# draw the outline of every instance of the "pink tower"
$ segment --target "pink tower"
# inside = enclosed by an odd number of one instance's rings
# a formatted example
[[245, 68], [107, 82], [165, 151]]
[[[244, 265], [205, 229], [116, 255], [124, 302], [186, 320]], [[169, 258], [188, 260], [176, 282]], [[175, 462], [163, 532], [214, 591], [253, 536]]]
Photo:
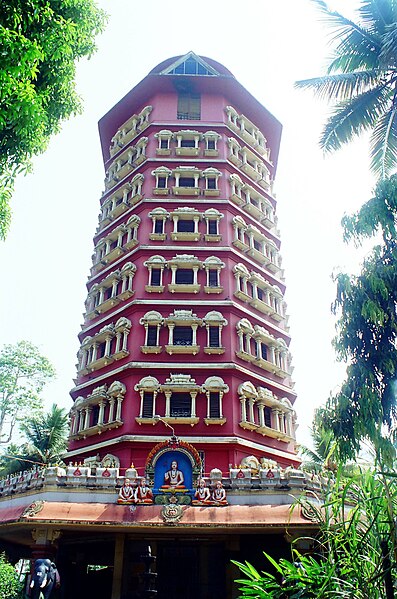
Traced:
[[218, 62], [189, 53], [184, 56], [171, 58], [159, 65], [100, 120], [99, 127], [105, 171], [105, 189], [100, 202], [99, 222], [94, 239], [94, 251], [78, 360], [76, 385], [72, 392], [71, 428], [68, 460], [80, 462], [92, 455], [109, 456], [124, 470], [133, 463], [139, 475], [143, 475], [152, 447], [173, 435], [197, 449], [203, 475], [216, 468], [224, 472], [255, 458], [258, 462], [270, 460], [282, 467], [299, 464], [295, 451], [295, 419], [289, 332], [284, 299], [285, 287], [273, 190], [282, 125]]

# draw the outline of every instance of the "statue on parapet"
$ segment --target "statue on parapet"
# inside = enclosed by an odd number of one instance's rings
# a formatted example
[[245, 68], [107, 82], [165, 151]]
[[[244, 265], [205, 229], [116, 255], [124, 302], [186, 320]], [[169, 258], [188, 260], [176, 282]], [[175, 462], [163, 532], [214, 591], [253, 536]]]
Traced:
[[135, 490], [131, 483], [130, 479], [126, 478], [123, 483], [119, 491], [119, 495], [117, 501], [118, 504], [133, 504], [135, 497]]
[[164, 483], [162, 488], [172, 488], [176, 489], [180, 488], [184, 489], [184, 475], [182, 471], [178, 469], [178, 463], [175, 459], [171, 462], [171, 466], [170, 470], [166, 471], [164, 475]]

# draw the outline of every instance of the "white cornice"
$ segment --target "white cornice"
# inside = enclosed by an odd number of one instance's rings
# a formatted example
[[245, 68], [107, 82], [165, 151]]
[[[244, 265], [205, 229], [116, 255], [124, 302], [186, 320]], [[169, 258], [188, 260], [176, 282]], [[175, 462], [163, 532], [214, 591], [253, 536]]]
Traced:
[[[289, 459], [295, 462], [300, 460], [295, 454], [277, 449], [263, 444], [257, 443], [238, 437], [211, 437], [183, 436], [183, 440], [193, 445], [202, 444], [221, 444], [226, 445], [236, 444], [253, 450], [269, 452], [273, 455], [286, 459]], [[97, 443], [68, 452], [62, 456], [64, 460], [88, 452], [96, 452], [100, 449], [122, 443], [148, 443], [155, 444], [160, 442], [169, 440], [169, 436], [130, 435], [121, 435], [119, 437]]]
[[195, 362], [167, 362], [163, 363], [159, 362], [138, 362], [134, 361], [126, 364], [118, 368], [110, 370], [105, 374], [91, 379], [73, 388], [70, 393], [77, 392], [91, 386], [96, 386], [100, 383], [109, 379], [113, 379], [118, 374], [130, 369], [144, 369], [148, 370], [152, 369], [167, 370], [181, 369], [186, 370], [213, 370], [219, 368], [219, 370], [233, 370], [242, 373], [250, 379], [254, 379], [260, 381], [277, 389], [282, 393], [287, 393], [296, 396], [292, 388], [288, 387], [261, 375], [253, 372], [247, 368], [233, 362], [216, 363], [208, 361], [203, 363]]

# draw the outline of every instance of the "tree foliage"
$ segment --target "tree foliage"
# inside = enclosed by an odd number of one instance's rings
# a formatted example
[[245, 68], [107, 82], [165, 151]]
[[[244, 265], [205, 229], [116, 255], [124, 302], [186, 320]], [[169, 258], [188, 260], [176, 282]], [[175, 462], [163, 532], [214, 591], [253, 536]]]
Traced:
[[65, 409], [59, 407], [54, 403], [47, 413], [38, 413], [32, 417], [27, 418], [21, 425], [21, 430], [27, 441], [27, 448], [30, 459], [36, 460], [42, 464], [49, 465], [58, 462], [65, 451], [67, 446], [68, 420], [68, 416]]
[[21, 588], [21, 583], [19, 582], [17, 573], [14, 567], [9, 563], [7, 561], [4, 554], [0, 554], [0, 599], [15, 599], [20, 596]]
[[311, 432], [313, 448], [302, 445], [300, 447], [300, 452], [303, 458], [302, 467], [306, 470], [318, 473], [332, 473], [336, 471], [337, 467], [337, 462], [338, 452], [337, 443], [333, 432], [330, 428], [326, 428], [323, 423], [323, 408], [318, 408], [315, 412], [312, 425]]
[[245, 577], [237, 580], [241, 594], [239, 598], [274, 599], [330, 599], [335, 597], [361, 599], [382, 599], [394, 597], [393, 585], [396, 581], [395, 558], [395, 521], [390, 515], [390, 504], [395, 509], [397, 501], [397, 487], [394, 480], [389, 481], [372, 470], [347, 481], [336, 478], [335, 484], [326, 491], [324, 505], [304, 500], [299, 501], [306, 512], [319, 528], [319, 534], [312, 538], [304, 537], [305, 544], [313, 546], [311, 552], [303, 555], [298, 549], [299, 539], [293, 544], [291, 560], [281, 559], [278, 563], [269, 555], [265, 554], [268, 563], [265, 571], [259, 572], [252, 564], [235, 562]]
[[348, 362], [346, 378], [339, 392], [329, 399], [324, 414], [324, 425], [331, 428], [336, 438], [343, 457], [351, 457], [358, 451], [363, 440], [369, 439], [385, 460], [393, 458], [392, 442], [395, 432], [395, 419], [397, 415], [396, 381], [397, 377], [397, 248], [396, 222], [397, 212], [397, 175], [379, 182], [375, 189], [374, 196], [355, 214], [343, 219], [345, 239], [359, 244], [366, 238], [375, 237], [378, 242], [365, 259], [359, 275], [353, 276], [341, 272], [337, 276], [337, 297], [332, 309], [340, 316], [337, 322], [337, 334], [334, 343], [339, 359]]
[[14, 345], [5, 345], [0, 353], [0, 443], [7, 443], [11, 440], [16, 425], [29, 414], [33, 413], [42, 406], [40, 394], [45, 384], [55, 376], [55, 371], [48, 359], [41, 355], [37, 347], [27, 341], [21, 341]]
[[81, 110], [81, 103], [75, 89], [75, 64], [78, 59], [91, 55], [95, 49], [94, 37], [103, 29], [105, 21], [104, 13], [98, 8], [93, 0], [3, 0], [0, 13], [0, 43], [1, 51], [0, 74], [0, 238], [4, 238], [10, 222], [10, 208], [9, 204], [16, 175], [29, 168], [31, 156], [44, 152], [52, 135], [59, 131], [61, 122]]
[[324, 127], [320, 141], [321, 147], [326, 151], [334, 151], [364, 131], [371, 131], [370, 153], [372, 170], [381, 177], [386, 177], [395, 171], [397, 155], [397, 2], [393, 0], [361, 0], [357, 22], [353, 22], [337, 12], [332, 10], [321, 0], [313, 0], [320, 9], [323, 19], [333, 32], [331, 42], [334, 47], [334, 53], [325, 76], [296, 82], [297, 87], [312, 89], [320, 97], [334, 102], [334, 109]]

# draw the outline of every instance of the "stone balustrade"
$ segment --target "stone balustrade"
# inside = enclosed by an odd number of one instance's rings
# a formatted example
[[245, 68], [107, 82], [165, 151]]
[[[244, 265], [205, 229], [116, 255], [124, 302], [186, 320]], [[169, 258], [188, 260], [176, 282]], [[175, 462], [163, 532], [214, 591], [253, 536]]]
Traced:
[[[53, 492], [55, 486], [59, 492], [73, 489], [81, 491], [87, 489], [87, 502], [93, 489], [114, 491], [121, 486], [126, 478], [130, 478], [132, 486], [137, 484], [143, 473], [138, 475], [137, 470], [132, 467], [126, 470], [123, 475], [118, 467], [92, 467], [84, 465], [70, 465], [65, 468], [56, 466], [45, 468], [36, 468], [32, 470], [21, 472], [0, 480], [0, 502], [5, 499], [18, 494], [44, 492], [50, 488]], [[328, 480], [314, 474], [290, 467], [285, 470], [273, 464], [255, 470], [245, 466], [233, 466], [228, 473], [223, 473], [218, 469], [213, 469], [208, 476], [204, 477], [208, 486], [213, 486], [217, 481], [221, 481], [225, 489], [231, 494], [244, 495], [254, 492], [256, 499], [260, 502], [258, 492], [263, 491], [266, 496], [265, 502], [269, 501], [269, 490], [277, 494], [291, 494], [296, 495], [309, 491], [317, 494]], [[113, 503], [113, 495], [108, 500]], [[245, 503], [243, 496], [241, 503]]]

